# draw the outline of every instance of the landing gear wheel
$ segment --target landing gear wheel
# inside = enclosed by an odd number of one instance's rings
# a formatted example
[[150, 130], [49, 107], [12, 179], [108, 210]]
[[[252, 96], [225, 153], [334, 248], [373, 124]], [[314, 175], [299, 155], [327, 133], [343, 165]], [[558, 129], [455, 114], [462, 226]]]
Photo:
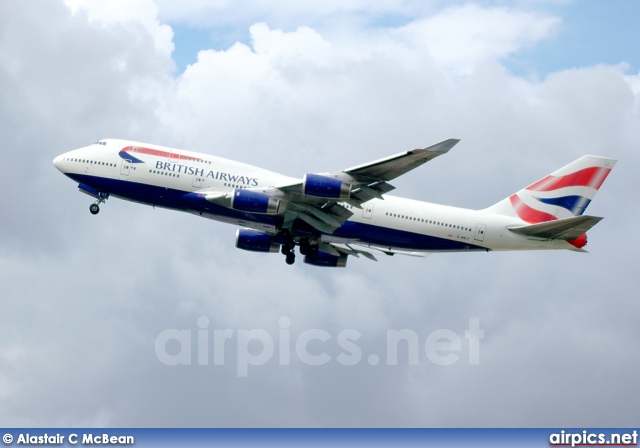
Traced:
[[295, 260], [295, 250], [296, 244], [293, 237], [292, 233], [287, 229], [282, 229], [276, 236], [281, 242], [281, 247], [280, 251], [286, 258], [286, 264], [290, 265], [294, 264]]
[[317, 256], [320, 240], [316, 237], [310, 237], [306, 238], [302, 238], [299, 243], [300, 251], [301, 254], [306, 256], [308, 255]]
[[292, 252], [290, 252], [286, 254], [286, 263], [289, 265], [293, 265], [295, 261], [295, 254]]
[[283, 244], [281, 247], [281, 253], [286, 256], [291, 253], [295, 250], [295, 243], [286, 243], [288, 244]]
[[282, 245], [281, 248], [281, 253], [286, 256], [287, 255], [294, 249], [291, 246], [287, 245]]
[[98, 214], [100, 210], [99, 205], [94, 203], [95, 204], [91, 204], [89, 208], [91, 214], [96, 215]]

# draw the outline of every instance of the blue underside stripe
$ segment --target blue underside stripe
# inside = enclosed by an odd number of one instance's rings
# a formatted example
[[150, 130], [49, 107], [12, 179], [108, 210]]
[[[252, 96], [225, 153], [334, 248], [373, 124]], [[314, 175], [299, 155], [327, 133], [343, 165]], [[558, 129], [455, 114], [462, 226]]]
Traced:
[[[281, 217], [236, 211], [207, 201], [196, 193], [122, 180], [90, 176], [79, 174], [66, 174], [72, 179], [80, 183], [92, 186], [101, 192], [127, 200], [183, 211], [194, 211], [216, 215], [224, 217], [275, 226], [280, 225]], [[363, 242], [376, 246], [412, 250], [452, 251], [473, 250], [487, 250], [486, 248], [465, 242], [452, 240], [363, 223], [347, 221], [332, 234], [337, 237], [359, 239]]]

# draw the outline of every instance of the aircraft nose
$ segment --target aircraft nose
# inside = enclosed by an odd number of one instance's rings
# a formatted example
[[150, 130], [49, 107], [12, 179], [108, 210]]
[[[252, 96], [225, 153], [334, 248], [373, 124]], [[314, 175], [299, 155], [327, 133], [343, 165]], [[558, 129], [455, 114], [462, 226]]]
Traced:
[[53, 159], [53, 164], [58, 170], [62, 172], [62, 162], [64, 158], [63, 155], [60, 155]]

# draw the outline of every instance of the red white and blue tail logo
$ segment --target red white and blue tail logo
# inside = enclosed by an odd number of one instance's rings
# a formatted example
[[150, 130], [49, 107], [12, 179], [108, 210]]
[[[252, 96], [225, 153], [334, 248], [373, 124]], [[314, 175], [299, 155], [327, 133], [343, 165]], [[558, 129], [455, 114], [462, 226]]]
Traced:
[[533, 224], [582, 215], [615, 164], [614, 160], [591, 156], [585, 156], [581, 158], [510, 196], [509, 200], [518, 217], [529, 224]]
[[[614, 159], [592, 156], [584, 156], [577, 160], [534, 183], [485, 210], [492, 212], [517, 217], [528, 224], [536, 224], [578, 216], [582, 215], [616, 163]], [[586, 233], [574, 240], [566, 241], [578, 248], [582, 248], [586, 243]]]

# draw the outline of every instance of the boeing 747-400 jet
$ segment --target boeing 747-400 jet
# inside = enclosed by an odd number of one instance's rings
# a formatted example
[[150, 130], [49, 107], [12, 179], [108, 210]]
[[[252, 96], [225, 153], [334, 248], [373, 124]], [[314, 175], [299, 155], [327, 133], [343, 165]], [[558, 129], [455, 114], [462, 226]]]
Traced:
[[603, 218], [583, 214], [616, 162], [612, 159], [586, 155], [484, 210], [473, 210], [440, 205], [388, 195], [395, 188], [390, 181], [449, 151], [460, 140], [450, 139], [426, 148], [412, 150], [337, 172], [307, 174], [299, 179], [223, 158], [150, 144], [107, 138], [89, 146], [64, 153], [53, 160], [55, 167], [78, 184], [79, 190], [96, 199], [89, 209], [95, 216], [100, 210], [99, 206], [112, 196], [149, 205], [182, 211], [238, 226], [236, 248], [258, 252], [282, 252], [288, 265], [294, 263], [296, 245], [306, 264], [343, 268], [349, 255], [376, 260], [372, 250], [386, 254], [424, 255], [430, 252], [563, 249], [582, 251], [587, 242], [586, 232]]

